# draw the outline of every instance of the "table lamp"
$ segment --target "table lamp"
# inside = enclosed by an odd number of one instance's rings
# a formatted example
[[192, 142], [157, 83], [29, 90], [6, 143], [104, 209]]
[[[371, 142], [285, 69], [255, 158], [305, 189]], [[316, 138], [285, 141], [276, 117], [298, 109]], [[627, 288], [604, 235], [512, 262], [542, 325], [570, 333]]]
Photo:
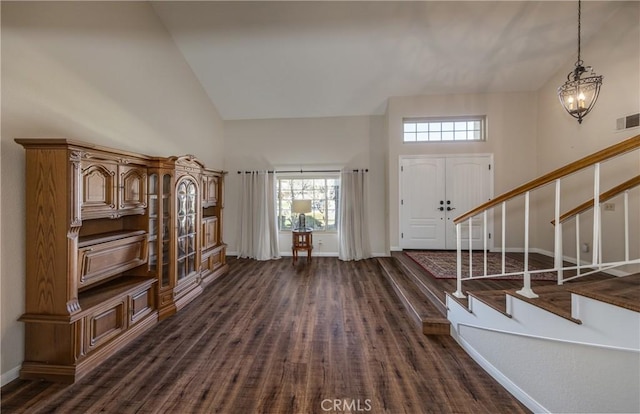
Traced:
[[292, 206], [292, 212], [298, 214], [298, 221], [297, 225], [296, 230], [304, 230], [306, 227], [306, 220], [305, 213], [309, 213], [312, 211], [311, 200], [294, 200]]

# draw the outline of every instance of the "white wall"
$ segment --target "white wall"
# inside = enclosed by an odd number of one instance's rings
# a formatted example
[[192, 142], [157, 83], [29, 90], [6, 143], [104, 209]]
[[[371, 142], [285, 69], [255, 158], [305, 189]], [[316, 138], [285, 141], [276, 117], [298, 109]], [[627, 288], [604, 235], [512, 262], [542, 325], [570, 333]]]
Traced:
[[[558, 101], [556, 90], [566, 79], [567, 73], [574, 68], [575, 56], [567, 62], [539, 91], [538, 108], [538, 142], [537, 169], [542, 173], [549, 171], [640, 133], [640, 127], [616, 132], [616, 118], [640, 112], [640, 9], [640, 2], [626, 2], [603, 26], [597, 36], [582, 48], [582, 57], [586, 65], [592, 65], [597, 73], [604, 76], [602, 89], [595, 107], [580, 124], [563, 110]], [[623, 206], [621, 197], [611, 201], [616, 204], [616, 210], [603, 212], [603, 226], [607, 243], [602, 247], [605, 260], [623, 259]], [[636, 151], [602, 167], [601, 191], [604, 191], [640, 173], [640, 152]], [[572, 177], [563, 186], [563, 212], [593, 197], [593, 169]], [[535, 210], [541, 225], [535, 245], [549, 251], [553, 251], [553, 227], [547, 224], [553, 217], [552, 196], [542, 197]], [[640, 218], [637, 213], [640, 209], [640, 188], [631, 192], [631, 253], [637, 258], [640, 254]], [[566, 241], [564, 247], [566, 255], [575, 257], [575, 226], [570, 222], [564, 230]], [[592, 225], [587, 214], [581, 228], [581, 242], [587, 242], [591, 245]]]
[[[399, 250], [399, 187], [398, 164], [400, 155], [431, 154], [465, 154], [494, 153], [494, 185], [495, 195], [505, 192], [537, 176], [536, 162], [537, 100], [535, 93], [501, 93], [497, 94], [442, 95], [403, 97], [394, 97], [389, 99], [388, 110], [388, 192], [389, 211], [388, 220], [391, 250]], [[403, 117], [427, 117], [460, 116], [465, 115], [487, 115], [487, 142], [421, 143], [402, 143]], [[507, 245], [514, 247], [522, 246], [523, 240], [522, 225], [507, 222]], [[499, 226], [495, 225], [496, 243], [499, 239]]]
[[640, 315], [633, 311], [591, 299], [574, 295], [573, 317], [583, 321], [578, 324], [518, 299], [517, 296], [506, 296], [510, 318], [474, 297], [469, 297], [469, 310], [448, 296], [447, 301], [448, 317], [452, 325], [451, 334], [481, 366], [533, 412], [572, 413], [637, 413], [640, 408], [640, 373], [638, 369], [640, 362]]
[[[380, 116], [360, 116], [354, 117], [311, 118], [225, 121], [225, 169], [229, 171], [226, 181], [225, 216], [225, 240], [229, 245], [228, 252], [237, 253], [237, 244], [240, 179], [236, 171], [274, 169], [301, 170], [316, 169], [369, 168], [369, 229], [373, 254], [387, 254], [386, 243], [385, 222], [385, 140], [384, 119]], [[333, 233], [315, 233], [314, 238], [314, 255], [337, 255], [337, 235]], [[290, 231], [280, 234], [280, 250], [283, 255], [291, 255]]]
[[3, 382], [16, 374], [23, 357], [24, 327], [17, 319], [24, 312], [25, 249], [24, 220], [24, 150], [12, 140], [16, 137], [66, 137], [146, 154], [164, 156], [192, 153], [212, 168], [222, 168], [223, 126], [220, 116], [148, 3], [140, 2], [3, 2], [1, 32], [2, 39], [1, 222], [1, 368]]

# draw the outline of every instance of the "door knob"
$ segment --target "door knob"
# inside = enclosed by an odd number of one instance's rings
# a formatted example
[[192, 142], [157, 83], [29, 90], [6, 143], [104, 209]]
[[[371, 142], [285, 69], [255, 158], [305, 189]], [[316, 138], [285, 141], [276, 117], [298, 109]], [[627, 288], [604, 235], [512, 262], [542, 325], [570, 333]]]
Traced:
[[455, 210], [455, 208], [453, 207], [449, 207], [448, 205], [447, 210], [448, 211]]
[[443, 208], [442, 206], [438, 208], [439, 211], [443, 211], [444, 210], [444, 206]]

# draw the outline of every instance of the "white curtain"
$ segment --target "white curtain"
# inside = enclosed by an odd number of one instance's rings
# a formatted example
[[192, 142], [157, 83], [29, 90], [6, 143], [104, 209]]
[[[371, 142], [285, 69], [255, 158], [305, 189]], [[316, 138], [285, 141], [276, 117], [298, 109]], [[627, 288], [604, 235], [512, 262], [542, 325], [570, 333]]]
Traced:
[[241, 209], [239, 231], [239, 247], [238, 258], [252, 258], [258, 260], [267, 260], [280, 258], [279, 251], [278, 232], [276, 218], [276, 181], [275, 174], [264, 171], [254, 172], [242, 173], [242, 187], [240, 201]]
[[371, 257], [371, 252], [368, 228], [367, 211], [367, 191], [366, 178], [367, 174], [364, 170], [350, 171], [343, 170], [341, 174], [338, 225], [338, 247], [339, 259], [347, 261], [352, 260], [359, 260]]

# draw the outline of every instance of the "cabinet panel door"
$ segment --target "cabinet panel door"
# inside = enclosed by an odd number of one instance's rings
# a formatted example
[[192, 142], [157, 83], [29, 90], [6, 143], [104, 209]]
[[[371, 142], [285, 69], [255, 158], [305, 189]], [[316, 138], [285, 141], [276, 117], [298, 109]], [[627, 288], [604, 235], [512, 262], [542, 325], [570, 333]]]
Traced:
[[141, 320], [155, 309], [154, 300], [155, 297], [152, 285], [139, 292], [129, 295], [129, 327]]
[[217, 237], [218, 232], [217, 230], [218, 226], [218, 222], [217, 217], [207, 217], [202, 219], [203, 235], [203, 250], [208, 249], [217, 245], [218, 235]]
[[86, 219], [104, 217], [110, 217], [114, 215], [117, 209], [116, 202], [116, 166], [111, 164], [92, 162], [82, 163], [81, 178], [81, 207], [81, 218]]
[[217, 204], [218, 200], [218, 176], [203, 176], [203, 207], [213, 206]]
[[126, 330], [126, 323], [125, 319], [126, 307], [126, 301], [122, 300], [101, 309], [97, 309], [93, 314], [87, 317], [85, 325], [87, 329], [87, 342], [86, 353], [90, 352], [105, 343], [119, 335]]
[[147, 177], [146, 169], [142, 167], [130, 166], [119, 166], [119, 201], [118, 206], [120, 210], [127, 209], [145, 208], [147, 204], [145, 197], [146, 195]]

